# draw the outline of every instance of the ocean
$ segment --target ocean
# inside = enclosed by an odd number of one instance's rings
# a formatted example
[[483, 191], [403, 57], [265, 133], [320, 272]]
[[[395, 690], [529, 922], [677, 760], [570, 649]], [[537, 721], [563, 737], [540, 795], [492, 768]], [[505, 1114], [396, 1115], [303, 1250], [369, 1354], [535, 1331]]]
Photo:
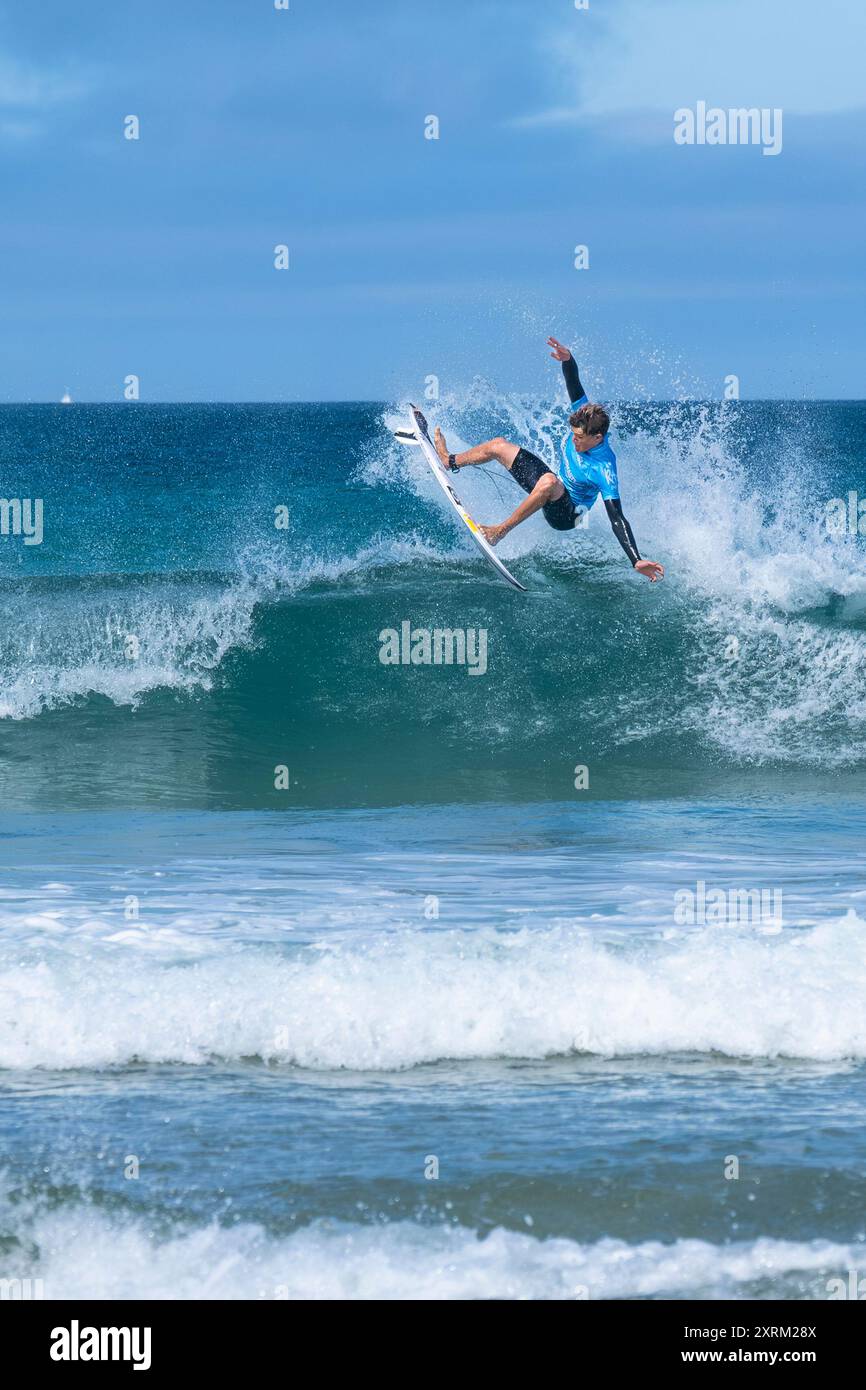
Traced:
[[[411, 1299], [823, 1299], [866, 1272], [866, 553], [856, 531], [826, 524], [831, 498], [850, 520], [866, 487], [866, 405], [855, 402], [687, 402], [618, 404], [613, 422], [624, 508], [643, 554], [665, 563], [665, 582], [650, 586], [631, 571], [599, 507], [586, 529], [562, 535], [534, 517], [499, 546], [526, 595], [499, 582], [447, 510], [420, 456], [390, 437], [406, 415], [398, 404], [0, 406], [3, 498], [42, 500], [42, 535], [0, 534], [0, 1279], [40, 1281], [46, 1298]], [[566, 410], [539, 398], [504, 396], [482, 381], [424, 407], [455, 449], [501, 433], [552, 460]], [[484, 634], [485, 663], [383, 660], [383, 633]], [[477, 521], [500, 521], [522, 497], [501, 468], [464, 469], [455, 486]]]

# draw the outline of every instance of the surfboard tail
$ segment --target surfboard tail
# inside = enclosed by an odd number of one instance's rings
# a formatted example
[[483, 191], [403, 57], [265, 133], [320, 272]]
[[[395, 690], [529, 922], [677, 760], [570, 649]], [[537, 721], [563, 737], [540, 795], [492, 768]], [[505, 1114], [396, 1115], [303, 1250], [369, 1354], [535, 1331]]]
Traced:
[[526, 592], [525, 587], [510, 572], [493, 550], [479, 526], [469, 514], [451, 485], [450, 476], [438, 455], [429, 434], [427, 420], [419, 409], [410, 402], [410, 408], [416, 428], [414, 432], [410, 430], [395, 432], [395, 436], [405, 443], [414, 442], [419, 444], [426, 461], [454, 511], [468, 531], [476, 545], [490, 565], [505, 582], [515, 589]]

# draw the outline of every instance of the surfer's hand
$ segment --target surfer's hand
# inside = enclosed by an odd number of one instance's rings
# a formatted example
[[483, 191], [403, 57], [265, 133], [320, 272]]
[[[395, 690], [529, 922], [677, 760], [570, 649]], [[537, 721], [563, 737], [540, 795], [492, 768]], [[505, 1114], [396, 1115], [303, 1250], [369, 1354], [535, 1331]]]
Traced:
[[553, 350], [550, 355], [556, 360], [560, 362], [566, 361], [570, 359], [572, 355], [570, 349], [551, 336], [547, 341], [548, 344]]
[[662, 565], [656, 562], [646, 559], [641, 559], [634, 564], [634, 569], [648, 578], [651, 584], [663, 578], [664, 574], [664, 569]]
[[479, 528], [485, 538], [491, 546], [495, 546], [503, 537], [507, 532], [508, 528], [500, 524], [486, 526], [482, 524]]

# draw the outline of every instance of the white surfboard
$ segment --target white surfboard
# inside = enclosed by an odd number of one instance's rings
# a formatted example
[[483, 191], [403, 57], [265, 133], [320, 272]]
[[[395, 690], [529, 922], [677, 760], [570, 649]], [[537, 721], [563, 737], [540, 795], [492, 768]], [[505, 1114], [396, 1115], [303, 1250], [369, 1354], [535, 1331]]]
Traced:
[[525, 588], [509, 571], [496, 554], [476, 523], [469, 514], [452, 487], [450, 480], [451, 474], [441, 462], [430, 437], [426, 419], [417, 407], [410, 405], [413, 418], [413, 428], [408, 431], [395, 431], [395, 437], [403, 443], [419, 445], [432, 472], [454, 510], [468, 529], [478, 548], [495, 571], [514, 588], [526, 593]]

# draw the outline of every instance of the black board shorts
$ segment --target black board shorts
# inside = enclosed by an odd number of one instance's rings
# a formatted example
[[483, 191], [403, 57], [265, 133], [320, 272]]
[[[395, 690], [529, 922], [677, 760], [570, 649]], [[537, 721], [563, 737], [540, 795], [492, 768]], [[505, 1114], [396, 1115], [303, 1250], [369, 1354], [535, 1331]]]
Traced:
[[[542, 476], [553, 472], [543, 461], [527, 449], [521, 447], [510, 469], [511, 475], [515, 480], [527, 493], [531, 493]], [[576, 525], [581, 513], [572, 501], [567, 491], [564, 491], [562, 497], [544, 506], [542, 510], [545, 519], [550, 526], [557, 530], [573, 529]]]

